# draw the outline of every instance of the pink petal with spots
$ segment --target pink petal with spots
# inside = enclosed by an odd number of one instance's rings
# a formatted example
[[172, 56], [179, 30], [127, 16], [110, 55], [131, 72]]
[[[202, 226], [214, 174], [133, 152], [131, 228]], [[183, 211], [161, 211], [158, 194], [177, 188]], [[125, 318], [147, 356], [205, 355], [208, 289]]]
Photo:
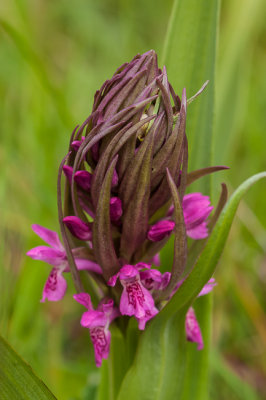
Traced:
[[138, 327], [140, 330], [144, 330], [147, 322], [148, 321], [154, 317], [159, 311], [155, 308], [157, 307], [153, 307], [149, 312], [146, 312], [146, 314], [144, 318], [142, 318], [138, 319]]
[[53, 268], [45, 284], [41, 301], [42, 302], [46, 301], [44, 300], [46, 299], [50, 301], [57, 301], [61, 300], [64, 296], [66, 291], [67, 285], [66, 280], [63, 278], [61, 270], [57, 268]]
[[54, 231], [48, 229], [37, 224], [33, 224], [32, 227], [33, 231], [42, 239], [47, 243], [53, 247], [62, 251], [64, 251], [64, 248], [60, 241], [58, 234]]
[[107, 359], [109, 355], [110, 347], [111, 334], [109, 330], [105, 329], [102, 327], [97, 327], [90, 329], [90, 336], [94, 347], [95, 357], [95, 362], [97, 367], [100, 367], [103, 359]]

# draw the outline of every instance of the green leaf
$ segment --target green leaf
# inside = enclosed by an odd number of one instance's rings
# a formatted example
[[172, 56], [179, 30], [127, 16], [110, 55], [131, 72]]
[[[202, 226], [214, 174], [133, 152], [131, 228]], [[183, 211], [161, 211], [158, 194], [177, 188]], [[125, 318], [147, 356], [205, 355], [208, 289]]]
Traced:
[[[207, 1], [209, 0], [175, 0], [167, 34], [163, 55], [163, 62], [166, 66], [169, 79], [176, 92], [181, 93], [183, 88], [186, 88], [188, 98], [195, 94], [205, 81], [209, 80], [208, 86], [205, 90], [188, 108], [187, 123], [187, 131], [189, 146], [189, 153], [190, 159], [189, 170], [206, 167], [211, 165], [212, 135], [214, 100], [214, 86], [217, 30], [219, 9], [219, 0]], [[204, 189], [206, 193], [210, 193], [210, 178], [204, 178]]]
[[0, 388], [1, 400], [49, 400], [56, 400], [56, 398], [39, 378], [35, 375], [30, 366], [23, 361], [20, 357], [1, 336], [0, 339]]
[[[210, 81], [208, 86], [200, 96], [187, 106], [187, 131], [189, 150], [189, 171], [202, 169], [212, 165], [212, 150], [213, 116], [215, 103], [214, 93], [218, 19], [220, 4], [219, 0], [210, 1], [204, 0], [175, 0], [171, 17], [164, 49], [163, 60], [167, 68], [169, 79], [175, 90], [180, 93], [185, 86], [188, 98], [192, 97], [206, 81]], [[189, 345], [187, 354], [188, 362], [184, 387], [189, 387], [192, 379], [194, 383], [193, 386], [201, 389], [203, 393], [197, 393], [197, 398], [207, 398], [207, 386], [200, 381], [203, 376], [206, 381], [208, 366], [208, 349], [209, 325], [206, 324], [203, 334], [205, 349], [199, 354]], [[210, 194], [211, 190], [211, 177], [208, 175], [193, 184], [192, 190]], [[210, 307], [206, 302], [202, 302], [202, 309], [200, 314], [207, 316], [210, 312]], [[188, 175], [188, 181], [195, 177]], [[195, 362], [197, 366], [197, 372], [193, 367]], [[186, 388], [182, 395], [186, 397]], [[165, 252], [170, 249], [166, 247]]]
[[185, 332], [184, 327], [185, 313], [181, 311], [171, 318], [165, 319], [160, 314], [153, 320], [149, 324], [141, 336], [137, 350], [135, 360], [124, 379], [119, 393], [118, 400], [134, 400], [138, 399], [145, 400], [160, 400], [177, 399], [180, 389], [182, 386], [183, 375], [185, 368]]

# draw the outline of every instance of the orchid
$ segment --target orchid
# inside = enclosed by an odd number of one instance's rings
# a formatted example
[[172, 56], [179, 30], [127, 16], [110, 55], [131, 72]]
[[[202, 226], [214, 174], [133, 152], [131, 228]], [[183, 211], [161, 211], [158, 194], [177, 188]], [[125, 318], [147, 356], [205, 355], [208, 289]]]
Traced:
[[[110, 79], [95, 94], [92, 112], [80, 127], [75, 128], [70, 140], [69, 149], [59, 168], [58, 191], [58, 204], [59, 220], [64, 246], [60, 242], [57, 234], [34, 225], [35, 232], [53, 247], [40, 246], [27, 253], [30, 257], [50, 262], [54, 267], [45, 286], [43, 299], [58, 300], [62, 298], [66, 289], [66, 283], [62, 274], [71, 270], [77, 294], [73, 298], [87, 308], [81, 319], [81, 325], [89, 329], [95, 351], [96, 365], [100, 366], [103, 359], [108, 357], [111, 339], [109, 327], [115, 317], [118, 325], [123, 318], [126, 326], [131, 316], [137, 320], [138, 330], [142, 331], [164, 312], [185, 285], [189, 276], [184, 279], [188, 254], [187, 236], [194, 240], [207, 238], [214, 226], [222, 207], [209, 219], [212, 208], [209, 197], [198, 192], [186, 194], [190, 183], [203, 176], [227, 168], [223, 166], [208, 167], [188, 173], [188, 143], [186, 133], [187, 97], [185, 88], [180, 99], [169, 82], [165, 66], [162, 70], [158, 67], [156, 53], [152, 50], [134, 57], [132, 61], [121, 66]], [[199, 350], [204, 344], [193, 309], [188, 303], [186, 322], [187, 340], [199, 342]], [[160, 261], [159, 253], [173, 233], [175, 238], [173, 264], [163, 268]], [[95, 311], [92, 306], [90, 295], [84, 291], [79, 269], [84, 269], [98, 274], [90, 274], [91, 288], [96, 288], [94, 294], [98, 299], [99, 305]], [[64, 208], [62, 204], [61, 180], [63, 172], [65, 176]], [[212, 280], [202, 290], [201, 295], [206, 294], [215, 286]]]
[[90, 336], [94, 347], [95, 354], [95, 358], [96, 366], [100, 367], [102, 363], [102, 359], [107, 359], [110, 351], [110, 346], [111, 334], [109, 330], [109, 326], [112, 321], [119, 316], [119, 311], [114, 305], [114, 301], [111, 299], [105, 299], [98, 305], [97, 310], [94, 310], [92, 304], [91, 299], [89, 294], [85, 293], [80, 293], [73, 296], [76, 301], [86, 307], [88, 311], [84, 312], [80, 322], [83, 327], [88, 328], [90, 332]]
[[[42, 303], [46, 299], [50, 301], [59, 301], [64, 297], [67, 287], [67, 283], [62, 274], [70, 271], [69, 265], [66, 253], [57, 233], [35, 223], [32, 227], [33, 231], [50, 246], [38, 246], [28, 251], [27, 255], [33, 259], [43, 261], [53, 266], [53, 267], [45, 284], [41, 301]], [[85, 270], [101, 274], [101, 269], [99, 265], [87, 259], [76, 256], [75, 260], [78, 270]]]
[[121, 315], [135, 316], [139, 323], [139, 329], [141, 330], [145, 329], [146, 322], [150, 319], [154, 317], [158, 312], [155, 306], [153, 298], [149, 291], [142, 285], [140, 278], [139, 269], [145, 267], [149, 268], [149, 266], [141, 263], [135, 266], [131, 265], [124, 265], [117, 274], [110, 278], [107, 285], [115, 286], [118, 277], [123, 287], [123, 291], [120, 300], [120, 311]]
[[[193, 307], [190, 307], [186, 315], [185, 324], [186, 336], [188, 341], [194, 342], [198, 344], [197, 348], [198, 350], [202, 350], [204, 346], [203, 341], [201, 330], [194, 311]], [[210, 293], [216, 284], [215, 279], [211, 278], [203, 288], [197, 297], [199, 297], [207, 294]]]

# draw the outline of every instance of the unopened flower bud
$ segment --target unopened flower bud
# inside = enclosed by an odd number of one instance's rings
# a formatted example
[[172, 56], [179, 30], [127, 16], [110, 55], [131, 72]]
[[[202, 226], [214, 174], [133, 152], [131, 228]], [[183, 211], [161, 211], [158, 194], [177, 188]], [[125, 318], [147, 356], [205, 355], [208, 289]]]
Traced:
[[64, 224], [68, 227], [69, 231], [76, 237], [81, 240], [85, 240], [86, 241], [91, 240], [92, 236], [91, 229], [89, 225], [81, 220], [81, 219], [75, 216], [68, 216], [63, 219]]
[[175, 224], [173, 221], [166, 220], [162, 220], [151, 226], [151, 227], [148, 232], [148, 234], [147, 236], [149, 240], [155, 242], [163, 240], [166, 237], [170, 235], [174, 228]]

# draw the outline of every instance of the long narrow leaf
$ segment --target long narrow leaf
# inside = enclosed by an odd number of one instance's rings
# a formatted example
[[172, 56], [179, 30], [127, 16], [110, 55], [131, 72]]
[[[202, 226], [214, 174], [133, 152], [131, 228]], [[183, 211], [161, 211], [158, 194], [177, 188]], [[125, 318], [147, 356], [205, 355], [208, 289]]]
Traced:
[[39, 378], [35, 375], [30, 366], [23, 361], [20, 357], [1, 336], [0, 339], [0, 396], [1, 400], [41, 400], [56, 400], [56, 398]]
[[[205, 81], [210, 80], [208, 87], [188, 108], [187, 127], [187, 131], [189, 146], [189, 156], [190, 162], [189, 169], [203, 168], [211, 164], [212, 133], [213, 119], [214, 95], [215, 62], [216, 54], [216, 36], [219, 8], [219, 0], [207, 1], [209, 0], [175, 0], [164, 49], [163, 62], [166, 66], [170, 82], [179, 94], [185, 86], [188, 98], [195, 94]], [[204, 178], [204, 189], [208, 194], [210, 191], [210, 178]]]

